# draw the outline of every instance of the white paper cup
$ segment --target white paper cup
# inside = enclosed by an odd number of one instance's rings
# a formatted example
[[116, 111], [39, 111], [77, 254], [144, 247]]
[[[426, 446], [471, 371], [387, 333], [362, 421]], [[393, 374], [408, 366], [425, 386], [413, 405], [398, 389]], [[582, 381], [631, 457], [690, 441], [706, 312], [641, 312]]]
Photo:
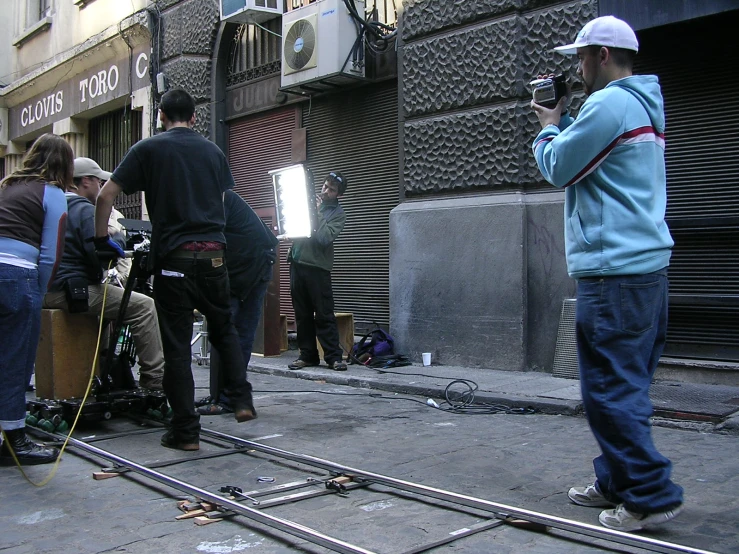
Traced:
[[430, 366], [431, 364], [431, 353], [429, 352], [427, 353], [422, 353], [422, 358], [424, 367], [425, 366]]

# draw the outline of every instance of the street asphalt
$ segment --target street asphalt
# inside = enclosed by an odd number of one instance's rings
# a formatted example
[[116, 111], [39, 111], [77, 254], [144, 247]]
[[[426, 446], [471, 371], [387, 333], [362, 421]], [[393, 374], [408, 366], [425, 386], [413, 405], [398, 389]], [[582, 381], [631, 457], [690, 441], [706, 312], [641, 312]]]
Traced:
[[[575, 506], [565, 497], [569, 486], [589, 484], [597, 448], [582, 414], [577, 381], [536, 374], [420, 365], [391, 369], [398, 373], [382, 373], [352, 364], [346, 372], [334, 372], [323, 366], [294, 372], [285, 368], [296, 352], [289, 352], [278, 358], [253, 358], [250, 375], [259, 419], [238, 425], [231, 415], [202, 417], [203, 427], [286, 451], [312, 456], [354, 468], [504, 505], [597, 526], [598, 509]], [[97, 481], [91, 475], [112, 463], [70, 447], [49, 484], [34, 488], [15, 467], [0, 467], [0, 553], [80, 552], [174, 553], [289, 552], [322, 553], [330, 550], [239, 515], [207, 525], [195, 525], [192, 519], [179, 519], [178, 500], [196, 501], [194, 497], [134, 473]], [[685, 510], [676, 520], [640, 536], [718, 553], [739, 553], [739, 447], [734, 416], [707, 416], [694, 410], [694, 398], [686, 400], [691, 411], [671, 397], [666, 408], [680, 418], [655, 417], [654, 438], [661, 451], [673, 461], [673, 479], [685, 488]], [[298, 523], [371, 552], [402, 553], [433, 542], [484, 520], [491, 514], [376, 484], [340, 495], [332, 494], [263, 509], [265, 513]], [[186, 462], [159, 468], [161, 472], [215, 494], [224, 486], [239, 487], [245, 492], [293, 482], [327, 478], [327, 471], [269, 453], [233, 449], [203, 438], [200, 452], [179, 452], [160, 447], [161, 429], [122, 418], [80, 426], [73, 435], [145, 466], [184, 458]], [[436, 553], [554, 553], [641, 552], [645, 550], [556, 529], [540, 532], [503, 525], [431, 550]], [[197, 398], [208, 393], [209, 368], [193, 364]], [[39, 482], [49, 475], [50, 465], [25, 468], [29, 479]], [[731, 389], [705, 393], [714, 403], [731, 405]], [[704, 412], [727, 411], [720, 405]], [[441, 407], [428, 406], [429, 398]]]

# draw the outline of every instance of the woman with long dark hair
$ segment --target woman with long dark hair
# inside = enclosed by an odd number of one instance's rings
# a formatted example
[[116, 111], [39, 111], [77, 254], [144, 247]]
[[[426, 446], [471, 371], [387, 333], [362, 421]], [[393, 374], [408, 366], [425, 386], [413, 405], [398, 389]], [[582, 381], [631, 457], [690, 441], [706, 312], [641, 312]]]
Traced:
[[25, 157], [21, 168], [7, 176], [0, 184], [0, 336], [3, 344], [0, 350], [0, 425], [4, 438], [0, 451], [0, 465], [14, 464], [11, 449], [22, 466], [53, 462], [58, 456], [59, 450], [31, 442], [25, 432], [25, 393], [34, 364], [39, 339], [42, 299], [52, 278], [63, 252], [67, 206], [64, 191], [72, 184], [74, 155], [68, 143], [54, 134], [44, 134], [35, 141]]

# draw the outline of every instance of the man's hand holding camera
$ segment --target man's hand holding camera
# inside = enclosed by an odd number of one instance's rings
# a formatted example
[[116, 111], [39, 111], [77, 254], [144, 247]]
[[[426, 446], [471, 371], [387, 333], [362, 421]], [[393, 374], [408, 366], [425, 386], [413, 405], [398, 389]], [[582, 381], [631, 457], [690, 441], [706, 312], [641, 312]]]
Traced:
[[532, 100], [530, 106], [537, 116], [543, 129], [549, 125], [553, 125], [558, 126], [562, 115], [566, 108], [568, 97], [562, 97], [554, 108], [549, 109], [536, 103]]
[[570, 85], [565, 80], [564, 75], [556, 76], [553, 73], [548, 75], [539, 75], [537, 79], [530, 84], [533, 86], [533, 99], [530, 105], [537, 116], [543, 129], [549, 125], [553, 125], [558, 126], [562, 115], [566, 110], [570, 96]]

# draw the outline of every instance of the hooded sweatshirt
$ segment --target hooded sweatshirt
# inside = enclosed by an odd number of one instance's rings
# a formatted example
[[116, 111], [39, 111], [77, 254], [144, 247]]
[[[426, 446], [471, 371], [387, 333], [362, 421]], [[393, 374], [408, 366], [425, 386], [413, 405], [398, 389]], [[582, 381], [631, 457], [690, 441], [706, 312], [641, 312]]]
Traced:
[[[63, 291], [65, 282], [71, 278], [86, 278], [89, 284], [100, 284], [103, 277], [103, 267], [97, 255], [93, 241], [95, 234], [94, 222], [95, 208], [91, 202], [82, 196], [72, 193], [66, 193], [68, 212], [64, 250], [55, 278], [49, 287], [49, 291]], [[125, 239], [119, 234], [113, 237], [123, 249], [125, 246]]]
[[557, 187], [565, 188], [565, 241], [568, 272], [573, 278], [618, 275], [640, 275], [660, 270], [668, 266], [673, 242], [665, 220], [666, 198], [666, 176], [664, 154], [664, 105], [657, 76], [630, 76], [609, 83], [605, 88], [590, 95], [583, 105], [576, 120], [564, 115], [559, 126], [549, 125], [538, 134], [533, 145], [536, 161], [545, 179]]

